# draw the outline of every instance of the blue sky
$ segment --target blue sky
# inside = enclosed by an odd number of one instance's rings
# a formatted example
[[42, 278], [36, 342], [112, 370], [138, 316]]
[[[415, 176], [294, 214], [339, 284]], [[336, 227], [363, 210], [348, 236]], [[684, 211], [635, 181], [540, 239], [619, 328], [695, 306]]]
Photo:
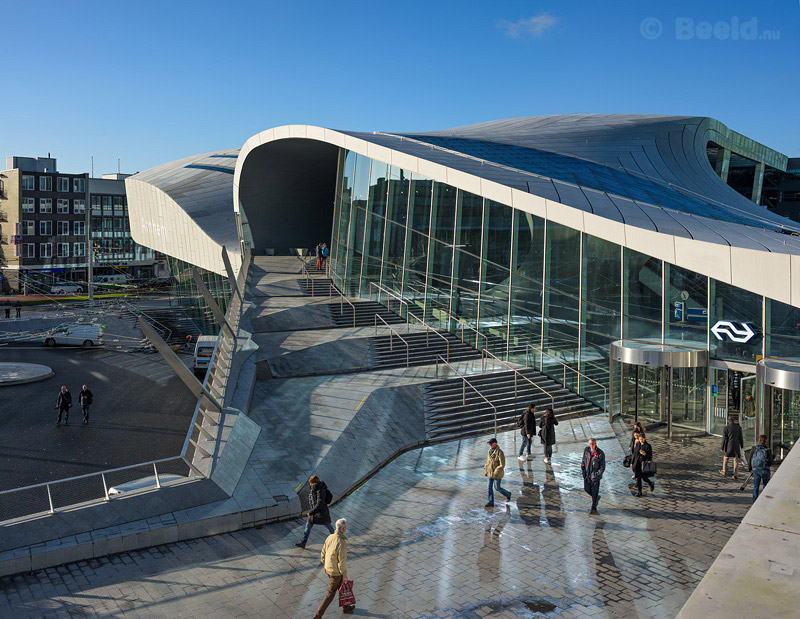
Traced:
[[3, 86], [0, 97], [0, 155], [54, 155], [65, 172], [88, 171], [93, 155], [96, 173], [116, 171], [119, 156], [123, 171], [134, 172], [187, 155], [240, 145], [251, 135], [268, 127], [290, 123], [323, 125], [342, 129], [399, 131], [430, 130], [507, 117], [560, 113], [615, 112], [714, 116], [735, 130], [792, 156], [800, 156], [800, 74], [800, 4], [796, 1], [751, 1], [509, 2], [435, 1], [377, 2], [161, 1], [93, 2], [29, 0], [0, 0], [3, 29], [0, 45]]

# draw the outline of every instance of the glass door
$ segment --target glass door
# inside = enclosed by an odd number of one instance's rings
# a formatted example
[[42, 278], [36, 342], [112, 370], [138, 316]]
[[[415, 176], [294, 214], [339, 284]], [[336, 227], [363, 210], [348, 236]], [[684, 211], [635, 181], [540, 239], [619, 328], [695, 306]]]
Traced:
[[707, 367], [691, 367], [689, 368], [672, 368], [672, 405], [673, 425], [705, 432], [706, 424], [705, 414], [706, 406], [706, 390], [708, 376]]
[[771, 420], [771, 446], [776, 457], [783, 459], [800, 437], [800, 392], [794, 390], [765, 386], [765, 402], [769, 409]]
[[653, 421], [658, 422], [662, 421], [661, 411], [662, 407], [661, 399], [663, 390], [662, 381], [663, 369], [659, 367], [641, 366], [612, 360], [611, 372], [615, 383], [612, 389], [612, 396], [614, 400], [612, 411], [615, 416], [620, 415], [629, 416], [645, 422]]

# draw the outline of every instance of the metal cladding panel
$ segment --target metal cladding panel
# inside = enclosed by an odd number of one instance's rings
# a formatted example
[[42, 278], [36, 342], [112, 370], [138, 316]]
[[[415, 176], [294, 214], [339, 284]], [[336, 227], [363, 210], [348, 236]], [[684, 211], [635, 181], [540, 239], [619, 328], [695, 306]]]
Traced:
[[664, 209], [641, 203], [635, 202], [636, 205], [652, 220], [655, 225], [657, 230], [662, 233], [687, 238], [694, 238], [689, 230], [673, 217], [673, 213]]
[[582, 190], [591, 205], [592, 211], [595, 214], [610, 220], [624, 223], [624, 219], [621, 213], [612, 200], [604, 193], [595, 190], [587, 189]]

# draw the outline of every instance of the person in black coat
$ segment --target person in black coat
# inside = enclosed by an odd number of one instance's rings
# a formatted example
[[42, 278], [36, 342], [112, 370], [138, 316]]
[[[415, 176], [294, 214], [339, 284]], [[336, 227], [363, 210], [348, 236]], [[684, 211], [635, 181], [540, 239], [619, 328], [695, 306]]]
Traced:
[[92, 391], [88, 389], [87, 385], [83, 385], [78, 397], [78, 401], [81, 406], [83, 413], [83, 423], [88, 425], [89, 419], [89, 408], [93, 401], [93, 396]]
[[72, 405], [72, 400], [71, 395], [66, 386], [62, 386], [58, 395], [56, 408], [59, 411], [58, 418], [56, 425], [60, 425], [62, 414], [65, 416], [64, 423], [68, 426], [68, 421], [69, 409]]
[[300, 548], [305, 548], [310, 532], [314, 524], [324, 525], [332, 535], [334, 532], [334, 528], [331, 523], [332, 522], [328, 506], [333, 498], [325, 483], [316, 475], [312, 475], [309, 479], [310, 488], [309, 499], [309, 509], [302, 541], [294, 545]]
[[651, 491], [654, 491], [654, 485], [649, 474], [642, 473], [642, 464], [648, 461], [652, 461], [652, 446], [646, 441], [646, 437], [643, 432], [638, 435], [638, 441], [633, 451], [631, 468], [636, 479], [637, 491], [637, 497], [642, 496], [642, 481], [644, 480], [649, 486]]
[[727, 424], [723, 432], [723, 436], [721, 450], [724, 454], [723, 459], [723, 467], [719, 472], [723, 477], [727, 475], [727, 466], [729, 458], [733, 460], [733, 480], [738, 479], [739, 458], [743, 447], [743, 434], [741, 428], [733, 416], [729, 416]]
[[555, 426], [559, 423], [552, 409], [548, 407], [540, 422], [539, 436], [545, 450], [545, 463], [550, 463], [552, 456], [553, 446], [556, 442]]
[[536, 433], [535, 405], [531, 403], [527, 409], [523, 413], [518, 424], [522, 435], [522, 444], [519, 451], [518, 458], [521, 461], [527, 461], [523, 453], [527, 447], [527, 459], [532, 461], [533, 457], [531, 454], [532, 438]]
[[601, 479], [605, 469], [605, 455], [602, 449], [597, 446], [596, 438], [590, 438], [587, 446], [584, 451], [581, 464], [581, 470], [584, 482], [584, 491], [592, 497], [592, 505], [589, 514], [596, 515], [599, 498], [599, 488]]

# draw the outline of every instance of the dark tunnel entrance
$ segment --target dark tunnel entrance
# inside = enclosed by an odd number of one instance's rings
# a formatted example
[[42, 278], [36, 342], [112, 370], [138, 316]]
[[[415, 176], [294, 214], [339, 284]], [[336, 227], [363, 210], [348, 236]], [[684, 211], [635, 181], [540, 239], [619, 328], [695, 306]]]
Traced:
[[284, 255], [294, 253], [295, 248], [311, 249], [320, 242], [331, 244], [331, 237], [338, 155], [338, 146], [314, 140], [293, 138], [274, 141], [256, 148], [247, 155], [240, 175], [239, 202], [244, 239], [252, 244], [253, 253], [257, 255], [271, 254]]

